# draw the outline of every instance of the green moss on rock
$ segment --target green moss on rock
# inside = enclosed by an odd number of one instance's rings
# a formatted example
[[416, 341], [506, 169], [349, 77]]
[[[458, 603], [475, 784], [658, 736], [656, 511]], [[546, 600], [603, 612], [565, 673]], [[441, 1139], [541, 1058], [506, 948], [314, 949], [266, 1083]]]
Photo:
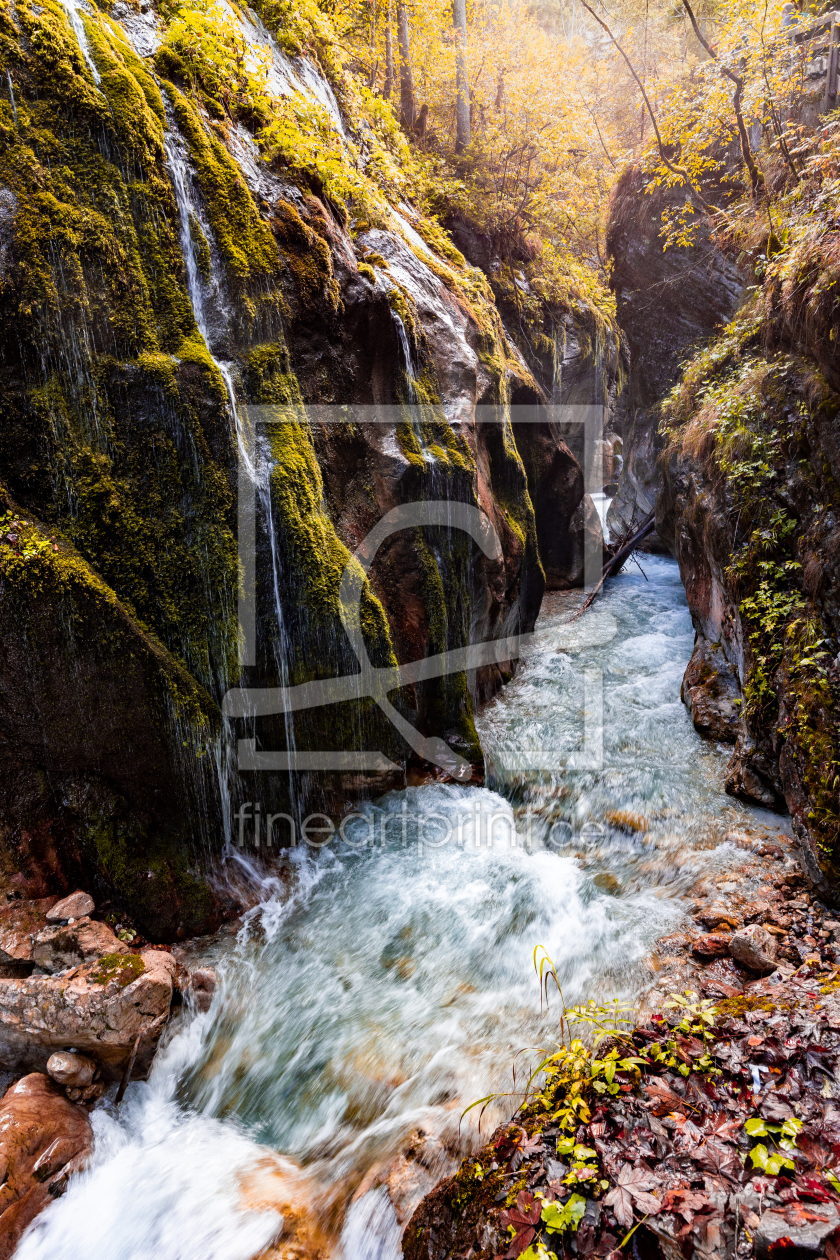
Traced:
[[88, 978], [91, 983], [105, 986], [115, 981], [120, 988], [124, 988], [140, 977], [145, 971], [145, 963], [139, 955], [133, 954], [123, 954], [111, 953], [99, 959], [95, 970], [91, 972]]

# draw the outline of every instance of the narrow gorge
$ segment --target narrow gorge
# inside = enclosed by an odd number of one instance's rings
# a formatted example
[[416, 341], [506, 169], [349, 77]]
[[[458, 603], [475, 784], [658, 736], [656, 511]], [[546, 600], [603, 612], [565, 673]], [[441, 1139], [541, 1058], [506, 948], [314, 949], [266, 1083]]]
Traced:
[[[840, 1249], [837, 855], [840, 833], [837, 218], [840, 124], [835, 113], [840, 22], [789, 6], [615, 15], [572, 0], [528, 7], [221, 0], [11, 0], [0, 12], [0, 983], [0, 1255], [23, 1260], [547, 1260], [748, 1260], [836, 1260]], [[648, 96], [632, 63], [642, 55], [658, 67]]]

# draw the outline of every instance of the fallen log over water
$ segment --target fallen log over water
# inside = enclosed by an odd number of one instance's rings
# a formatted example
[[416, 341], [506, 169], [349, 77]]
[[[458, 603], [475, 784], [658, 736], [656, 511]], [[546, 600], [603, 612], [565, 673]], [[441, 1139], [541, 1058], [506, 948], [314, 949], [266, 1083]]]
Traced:
[[601, 578], [587, 597], [576, 616], [580, 616], [593, 602], [607, 578], [619, 572], [624, 563], [641, 542], [655, 530], [655, 517], [652, 513], [644, 519], [641, 525], [627, 542], [620, 547], [604, 566]]

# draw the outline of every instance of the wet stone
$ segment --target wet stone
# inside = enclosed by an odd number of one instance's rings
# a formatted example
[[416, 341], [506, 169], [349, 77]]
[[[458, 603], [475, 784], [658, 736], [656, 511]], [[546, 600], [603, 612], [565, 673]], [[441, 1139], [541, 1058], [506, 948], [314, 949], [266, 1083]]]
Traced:
[[47, 922], [54, 923], [78, 918], [91, 914], [95, 908], [95, 902], [89, 894], [81, 890], [77, 891], [53, 905], [46, 915]]
[[53, 1053], [47, 1061], [46, 1068], [47, 1074], [59, 1084], [80, 1089], [84, 1089], [92, 1083], [97, 1072], [97, 1065], [94, 1060], [86, 1056], [70, 1051]]
[[761, 1216], [755, 1236], [756, 1257], [761, 1260], [784, 1256], [786, 1260], [811, 1260], [821, 1254], [823, 1242], [840, 1224], [840, 1214], [832, 1203], [808, 1204], [791, 1203], [784, 1210], [770, 1209]]
[[730, 937], [725, 935], [710, 934], [699, 937], [693, 942], [691, 950], [694, 955], [702, 959], [719, 958], [727, 956], [729, 952]]
[[729, 949], [733, 958], [742, 965], [753, 971], [766, 972], [773, 970], [776, 964], [777, 945], [773, 936], [759, 924], [751, 924], [734, 934], [731, 939]]

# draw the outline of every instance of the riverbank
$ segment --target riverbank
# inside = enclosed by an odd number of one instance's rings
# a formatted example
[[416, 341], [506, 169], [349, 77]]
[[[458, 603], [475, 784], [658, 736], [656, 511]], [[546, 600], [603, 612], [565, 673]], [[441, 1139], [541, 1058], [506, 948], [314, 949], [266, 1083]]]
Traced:
[[[404, 1233], [403, 1252], [406, 1260], [558, 1256], [711, 1257], [836, 1256], [840, 1225], [840, 1110], [835, 1069], [840, 1048], [840, 969], [834, 962], [838, 925], [825, 908], [812, 901], [808, 939], [788, 930], [777, 942], [780, 955], [810, 951], [796, 970], [781, 964], [757, 977], [759, 958], [754, 954], [751, 969], [733, 966], [725, 983], [709, 963], [696, 991], [675, 996], [635, 1025], [614, 1019], [606, 1009], [583, 1009], [563, 1028], [553, 1021], [563, 1047], [549, 1063], [545, 1077], [510, 1124], [498, 1127], [487, 1144], [423, 1202]], [[771, 913], [771, 931], [781, 918], [796, 919], [797, 877], [786, 871], [774, 883], [791, 915]], [[589, 1052], [574, 1037], [616, 1027]], [[744, 958], [746, 932], [716, 939]], [[746, 983], [732, 984], [739, 969]]]

